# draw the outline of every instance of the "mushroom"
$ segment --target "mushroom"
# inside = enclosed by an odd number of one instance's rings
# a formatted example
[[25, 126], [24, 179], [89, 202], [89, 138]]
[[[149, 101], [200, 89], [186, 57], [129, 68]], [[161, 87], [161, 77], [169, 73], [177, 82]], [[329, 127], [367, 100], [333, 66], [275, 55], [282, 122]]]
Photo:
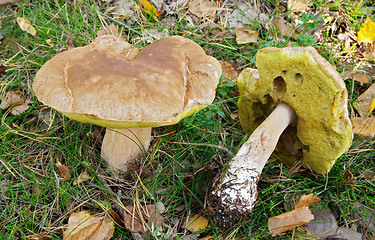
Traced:
[[216, 59], [205, 54], [204, 50], [196, 43], [183, 37], [177, 36], [166, 37], [148, 46], [141, 51], [126, 42], [123, 38], [112, 35], [105, 35], [97, 38], [89, 45], [68, 50], [55, 56], [44, 64], [37, 73], [33, 84], [33, 88], [39, 100], [70, 118], [81, 122], [95, 124], [107, 128], [102, 144], [101, 155], [111, 167], [126, 171], [129, 164], [141, 156], [143, 151], [147, 150], [151, 140], [151, 127], [155, 127], [175, 124], [184, 118], [197, 112], [211, 103], [215, 96], [215, 90], [221, 75], [221, 65]]
[[254, 130], [248, 139], [239, 150], [222, 173], [215, 178], [208, 194], [207, 209], [218, 226], [223, 229], [231, 227], [248, 216], [254, 205], [257, 195], [257, 186], [262, 170], [273, 152], [279, 160], [290, 166], [297, 163], [301, 163], [307, 168], [319, 174], [327, 174], [337, 158], [347, 151], [351, 145], [353, 135], [347, 109], [347, 91], [344, 83], [338, 72], [312, 47], [299, 47], [277, 48], [272, 47], [259, 50], [256, 56], [256, 63], [257, 69], [244, 69], [237, 80], [240, 93], [240, 97], [238, 102], [240, 122], [244, 130], [248, 132]]

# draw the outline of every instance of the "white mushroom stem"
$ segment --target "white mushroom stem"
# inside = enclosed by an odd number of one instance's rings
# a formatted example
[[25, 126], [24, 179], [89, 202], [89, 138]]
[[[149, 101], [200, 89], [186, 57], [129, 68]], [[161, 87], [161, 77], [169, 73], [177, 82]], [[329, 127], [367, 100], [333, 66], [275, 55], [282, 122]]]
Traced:
[[147, 150], [151, 141], [151, 127], [147, 128], [112, 129], [107, 128], [102, 144], [101, 151], [101, 157], [112, 167], [123, 171], [127, 171], [128, 163], [134, 163], [136, 159], [139, 159]]
[[211, 193], [218, 201], [216, 208], [222, 212], [217, 213], [217, 218], [220, 214], [223, 218], [218, 220], [224, 223], [230, 219], [224, 220], [228, 212], [241, 213], [247, 213], [253, 208], [257, 195], [257, 184], [260, 175], [267, 161], [274, 150], [281, 135], [286, 128], [295, 120], [296, 116], [294, 111], [291, 107], [284, 103], [280, 103], [262, 124], [253, 132], [249, 138], [241, 147], [236, 155], [230, 162], [227, 170], [224, 171], [221, 180]]

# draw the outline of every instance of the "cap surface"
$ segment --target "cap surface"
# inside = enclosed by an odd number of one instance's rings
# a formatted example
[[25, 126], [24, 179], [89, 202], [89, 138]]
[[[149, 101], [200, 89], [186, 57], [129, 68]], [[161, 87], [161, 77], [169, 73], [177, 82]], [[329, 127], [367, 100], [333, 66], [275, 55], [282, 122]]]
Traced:
[[245, 131], [253, 131], [269, 115], [279, 102], [285, 102], [295, 110], [298, 119], [296, 124], [287, 128], [281, 136], [274, 152], [276, 156], [286, 164], [291, 165], [300, 159], [305, 166], [317, 173], [325, 173], [329, 171], [337, 158], [347, 151], [351, 145], [353, 135], [347, 109], [347, 91], [344, 83], [338, 72], [312, 47], [271, 48], [259, 49], [256, 58], [256, 65], [258, 70], [246, 69], [241, 73], [237, 82], [241, 96], [238, 103], [240, 122]]
[[178, 36], [166, 37], [146, 47], [140, 52], [122, 38], [111, 35], [105, 35], [97, 38], [89, 45], [68, 50], [57, 55], [43, 65], [34, 79], [33, 88], [39, 100], [49, 106], [78, 121], [116, 128], [137, 127], [159, 126], [172, 124], [210, 104], [214, 100], [216, 86], [221, 75], [221, 66], [215, 58], [208, 56], [200, 46], [191, 40]]

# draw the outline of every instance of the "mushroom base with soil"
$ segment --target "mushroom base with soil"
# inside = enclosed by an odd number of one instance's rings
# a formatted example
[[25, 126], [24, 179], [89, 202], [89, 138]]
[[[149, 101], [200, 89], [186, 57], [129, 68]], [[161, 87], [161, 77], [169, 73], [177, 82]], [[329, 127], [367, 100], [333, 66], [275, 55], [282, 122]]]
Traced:
[[151, 135], [151, 126], [146, 128], [135, 128], [115, 129], [111, 129], [107, 128], [105, 135], [103, 139], [101, 150], [101, 157], [107, 162], [109, 166], [122, 171], [127, 171], [129, 163], [134, 163], [135, 159], [139, 159], [147, 150], [150, 144], [152, 138]]
[[249, 138], [241, 147], [233, 159], [229, 163], [228, 169], [214, 181], [213, 187], [209, 194], [209, 203], [208, 210], [214, 221], [221, 228], [229, 228], [246, 217], [250, 212], [253, 207], [257, 197], [257, 185], [261, 172], [276, 146], [280, 136], [283, 132], [296, 118], [294, 110], [285, 103], [280, 103], [264, 122], [253, 132]]

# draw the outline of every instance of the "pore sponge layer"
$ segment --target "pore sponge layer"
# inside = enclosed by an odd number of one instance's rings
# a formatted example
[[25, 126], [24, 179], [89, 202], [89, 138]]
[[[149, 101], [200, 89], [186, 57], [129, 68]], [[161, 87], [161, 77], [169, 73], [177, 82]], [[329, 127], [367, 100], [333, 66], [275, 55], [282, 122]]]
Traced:
[[240, 93], [240, 98], [238, 102], [240, 123], [245, 131], [252, 131], [269, 115], [279, 102], [285, 102], [295, 110], [297, 117], [297, 121], [286, 129], [280, 138], [274, 153], [279, 159], [289, 166], [300, 160], [306, 167], [321, 175], [327, 173], [335, 162], [351, 145], [353, 135], [347, 109], [347, 92], [344, 82], [333, 66], [327, 61], [312, 47], [291, 47], [289, 48], [265, 48], [258, 51], [256, 58], [257, 69], [245, 69], [240, 75], [237, 83]]

